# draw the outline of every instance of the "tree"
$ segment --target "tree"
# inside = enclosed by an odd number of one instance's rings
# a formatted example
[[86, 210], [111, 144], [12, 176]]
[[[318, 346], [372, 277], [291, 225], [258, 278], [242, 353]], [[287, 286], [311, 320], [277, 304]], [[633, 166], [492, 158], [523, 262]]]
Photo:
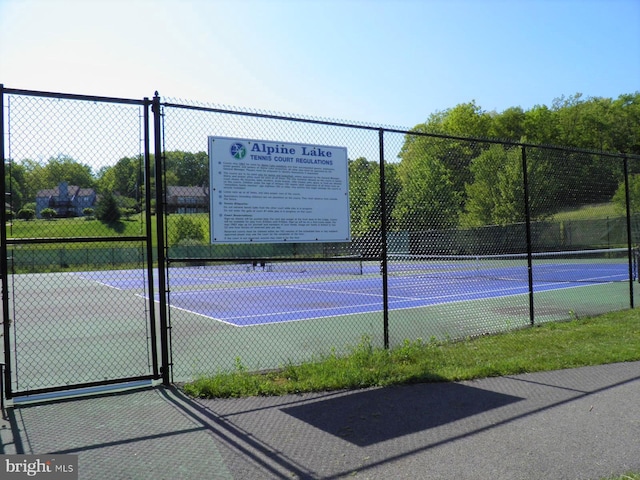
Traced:
[[[470, 167], [473, 175], [473, 181], [465, 186], [467, 196], [464, 212], [461, 216], [461, 225], [468, 227], [473, 227], [489, 225], [506, 225], [525, 221], [525, 201], [524, 180], [521, 147], [507, 147], [495, 144], [475, 159]], [[557, 209], [555, 201], [558, 195], [558, 186], [554, 180], [550, 163], [539, 151], [532, 151], [527, 158], [527, 173], [529, 200], [529, 209], [532, 219], [543, 219], [551, 212]], [[549, 199], [555, 200], [549, 203]]]
[[206, 152], [199, 152], [195, 153], [179, 151], [170, 151], [165, 153], [165, 171], [175, 173], [175, 177], [170, 178], [172, 183], [169, 183], [169, 178], [167, 177], [167, 185], [194, 186], [205, 186], [209, 184], [209, 159]]
[[27, 197], [25, 196], [26, 192], [25, 177], [25, 169], [23, 165], [19, 163], [8, 161], [5, 173], [5, 191], [10, 194], [7, 201], [11, 206], [14, 211], [21, 209]]
[[96, 212], [96, 218], [102, 222], [108, 224], [115, 224], [120, 220], [121, 214], [115, 198], [111, 192], [105, 192], [97, 205]]
[[554, 111], [544, 105], [537, 105], [525, 112], [524, 125], [524, 135], [522, 139], [528, 142], [538, 144], [558, 144], [557, 140], [559, 135], [557, 125], [557, 119]]
[[[364, 199], [365, 199], [361, 217], [361, 223], [359, 227], [360, 231], [380, 231], [382, 216], [382, 203], [380, 195], [380, 169], [376, 168], [371, 173], [366, 189]], [[395, 222], [393, 214], [397, 199], [398, 194], [401, 189], [397, 172], [398, 164], [393, 163], [389, 163], [384, 166], [385, 180], [385, 201], [387, 216], [387, 230], [395, 229]]]
[[[24, 200], [34, 200], [38, 192], [45, 189], [53, 188], [61, 182], [65, 181], [70, 185], [92, 188], [96, 185], [90, 166], [81, 164], [66, 156], [51, 157], [45, 164], [29, 159], [24, 159], [19, 163], [24, 180], [22, 191]], [[12, 171], [17, 171], [17, 165], [12, 165]]]
[[182, 243], [201, 243], [204, 239], [204, 233], [201, 225], [186, 215], [179, 215], [175, 221], [171, 237], [171, 243], [175, 245]]
[[46, 175], [46, 179], [49, 186], [56, 185], [65, 180], [69, 185], [76, 185], [82, 187], [93, 187], [95, 182], [93, 176], [91, 167], [87, 165], [79, 163], [71, 158], [66, 156], [57, 156], [59, 157], [50, 158], [45, 166]]
[[[629, 201], [630, 209], [632, 214], [640, 213], [640, 174], [629, 175]], [[617, 211], [622, 215], [626, 215], [626, 191], [624, 182], [621, 182], [612, 198], [612, 201], [615, 205]]]
[[141, 190], [143, 182], [142, 169], [142, 158], [138, 158], [126, 157], [119, 160], [114, 166], [104, 167], [99, 173], [98, 185], [101, 191], [108, 191], [117, 192], [122, 196], [131, 198], [138, 202], [141, 197]]
[[413, 159], [410, 166], [406, 163], [401, 163], [398, 167], [398, 179], [402, 188], [397, 197], [393, 215], [400, 228], [414, 231], [455, 226], [457, 224], [463, 196], [456, 190], [452, 172], [437, 158], [431, 155], [426, 154], [421, 157]]
[[525, 113], [521, 107], [511, 107], [498, 114], [494, 115], [489, 129], [489, 136], [496, 138], [518, 141], [525, 135]]
[[364, 215], [363, 211], [366, 207], [367, 203], [367, 189], [373, 172], [379, 168], [377, 163], [368, 161], [365, 157], [360, 157], [354, 160], [349, 160], [348, 164], [349, 180], [350, 218], [352, 231], [358, 235], [366, 233], [367, 229], [366, 223], [363, 219]]

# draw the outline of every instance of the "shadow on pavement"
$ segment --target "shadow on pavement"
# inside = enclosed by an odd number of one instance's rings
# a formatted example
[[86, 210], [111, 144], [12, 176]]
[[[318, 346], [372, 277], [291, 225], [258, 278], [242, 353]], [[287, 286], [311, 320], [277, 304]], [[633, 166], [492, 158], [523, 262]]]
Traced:
[[283, 412], [317, 428], [360, 446], [366, 446], [437, 427], [516, 402], [524, 399], [456, 383], [445, 384], [430, 384], [429, 388], [367, 390], [340, 397], [327, 399], [292, 407], [282, 408]]

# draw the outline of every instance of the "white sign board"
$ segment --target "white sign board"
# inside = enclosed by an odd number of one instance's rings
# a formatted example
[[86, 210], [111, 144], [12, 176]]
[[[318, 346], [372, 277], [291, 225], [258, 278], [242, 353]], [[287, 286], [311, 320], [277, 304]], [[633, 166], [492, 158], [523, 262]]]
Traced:
[[350, 242], [350, 221], [347, 150], [343, 147], [324, 146], [209, 136], [211, 243], [284, 243], [307, 242]]

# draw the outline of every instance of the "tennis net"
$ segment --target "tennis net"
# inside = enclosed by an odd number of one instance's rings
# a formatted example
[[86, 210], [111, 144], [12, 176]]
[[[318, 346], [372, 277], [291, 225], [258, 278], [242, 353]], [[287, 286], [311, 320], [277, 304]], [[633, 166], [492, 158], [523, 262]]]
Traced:
[[[624, 248], [570, 251], [539, 252], [532, 254], [532, 276], [534, 283], [547, 282], [594, 283], [627, 282], [631, 279], [637, 279], [637, 251]], [[482, 278], [523, 282], [528, 282], [529, 277], [528, 264], [528, 256], [525, 252], [518, 254], [488, 255], [418, 255], [396, 254], [388, 256], [387, 269], [390, 276], [420, 275], [456, 279]], [[629, 268], [629, 257], [631, 255], [631, 274]]]
[[225, 273], [235, 273], [266, 272], [298, 274], [312, 276], [341, 275], [363, 275], [363, 261], [361, 256], [337, 256], [339, 257], [297, 258], [292, 259], [284, 258], [228, 259], [196, 259], [182, 260], [174, 262], [175, 264], [184, 263], [212, 272]]

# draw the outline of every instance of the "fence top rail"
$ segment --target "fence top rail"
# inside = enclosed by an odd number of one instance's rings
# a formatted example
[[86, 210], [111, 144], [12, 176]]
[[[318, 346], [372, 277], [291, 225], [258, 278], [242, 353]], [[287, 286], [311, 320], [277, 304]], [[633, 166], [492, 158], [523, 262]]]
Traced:
[[166, 107], [215, 113], [244, 116], [297, 122], [351, 128], [356, 129], [377, 131], [382, 130], [391, 132], [396, 131], [404, 132], [406, 130], [394, 130], [394, 128], [371, 124], [317, 118], [293, 115], [294, 114], [284, 114], [261, 112], [239, 109], [235, 109], [228, 107], [221, 107], [163, 101], [162, 106]]
[[115, 97], [98, 96], [53, 92], [30, 90], [23, 89], [7, 88], [0, 84], [0, 92], [7, 95], [26, 96], [83, 101], [90, 101], [104, 103], [116, 103], [142, 106], [151, 104], [151, 102], [148, 98], [140, 99], [130, 99]]

